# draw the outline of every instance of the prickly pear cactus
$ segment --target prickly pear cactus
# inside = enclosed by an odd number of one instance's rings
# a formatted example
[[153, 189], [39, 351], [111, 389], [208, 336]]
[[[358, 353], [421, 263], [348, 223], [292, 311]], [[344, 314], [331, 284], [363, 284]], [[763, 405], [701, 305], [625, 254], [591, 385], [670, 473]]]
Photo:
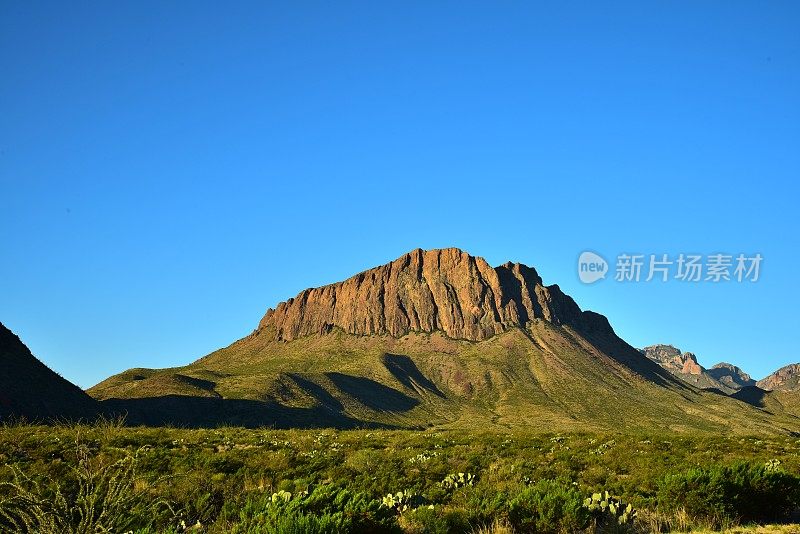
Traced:
[[476, 478], [472, 473], [458, 473], [456, 474], [452, 473], [447, 475], [441, 484], [445, 489], [452, 490], [463, 487], [474, 485]]
[[292, 497], [292, 493], [287, 491], [281, 490], [279, 492], [273, 493], [270, 500], [274, 503], [282, 502], [286, 502], [290, 501]]
[[592, 496], [585, 499], [583, 506], [591, 512], [600, 523], [615, 523], [621, 526], [627, 526], [632, 524], [636, 517], [637, 513], [631, 504], [626, 504], [620, 500], [611, 496], [608, 491], [600, 493], [593, 493]]
[[769, 472], [775, 472], [780, 471], [781, 467], [781, 461], [777, 459], [771, 459], [765, 463], [765, 470]]
[[400, 491], [394, 494], [390, 493], [383, 497], [382, 502], [382, 506], [393, 509], [399, 513], [405, 512], [407, 510], [416, 508], [422, 504], [422, 498], [415, 492], [408, 490], [404, 491], [406, 492]]

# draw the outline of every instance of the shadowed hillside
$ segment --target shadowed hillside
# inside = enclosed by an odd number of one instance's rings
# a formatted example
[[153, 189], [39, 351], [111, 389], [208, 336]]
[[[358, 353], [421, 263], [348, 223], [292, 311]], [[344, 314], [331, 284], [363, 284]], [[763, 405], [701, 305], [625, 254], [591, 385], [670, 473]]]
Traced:
[[91, 418], [97, 415], [98, 406], [96, 402], [79, 388], [61, 377], [39, 361], [13, 332], [0, 323], [0, 392], [0, 420], [5, 420], [13, 416], [34, 420]]

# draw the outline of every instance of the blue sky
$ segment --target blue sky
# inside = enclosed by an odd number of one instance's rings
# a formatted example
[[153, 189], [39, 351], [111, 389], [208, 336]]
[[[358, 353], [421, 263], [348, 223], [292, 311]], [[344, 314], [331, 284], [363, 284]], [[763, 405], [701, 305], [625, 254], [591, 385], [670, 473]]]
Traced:
[[[547, 283], [558, 283], [584, 307], [605, 313], [619, 334], [635, 346], [663, 342], [696, 352], [704, 365], [730, 360], [759, 378], [784, 364], [800, 361], [796, 340], [800, 253], [797, 246], [800, 163], [800, 7], [797, 2], [638, 2], [400, 3], [237, 3], [232, 7], [200, 2], [3, 2], [0, 13], [0, 320], [17, 333], [45, 363], [85, 388], [128, 367], [167, 367], [189, 362], [250, 332], [266, 309], [308, 287], [333, 282], [417, 248], [460, 247], [495, 264], [514, 259], [536, 267]], [[588, 248], [612, 260], [618, 253], [762, 253], [764, 261], [759, 282], [716, 284], [579, 282], [576, 257]]]

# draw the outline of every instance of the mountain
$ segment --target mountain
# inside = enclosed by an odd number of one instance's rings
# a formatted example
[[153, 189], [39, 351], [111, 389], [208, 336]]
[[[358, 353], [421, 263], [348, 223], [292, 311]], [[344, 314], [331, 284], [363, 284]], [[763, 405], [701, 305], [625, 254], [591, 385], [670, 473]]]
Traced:
[[432, 250], [427, 252], [418, 249], [390, 263], [361, 273], [343, 282], [303, 291], [297, 296], [267, 311], [256, 332], [280, 340], [291, 341], [308, 335], [325, 333], [335, 326], [352, 335], [385, 335], [400, 337], [411, 332], [441, 332], [450, 338], [482, 341], [513, 328], [525, 325], [532, 319], [541, 318], [553, 324], [566, 324], [583, 320], [581, 311], [572, 299], [562, 293], [557, 285], [545, 287], [534, 269], [518, 264], [508, 263], [493, 269], [484, 259], [471, 256], [457, 249]]
[[763, 379], [757, 382], [758, 387], [768, 391], [795, 392], [800, 392], [800, 364], [791, 364], [781, 368]]
[[33, 356], [27, 346], [12, 332], [2, 324], [0, 324], [0, 399], [0, 421], [6, 420], [10, 417], [24, 417], [29, 420], [42, 420], [91, 418], [97, 415], [99, 406], [96, 401], [79, 388], [54, 372]]
[[678, 349], [671, 345], [657, 344], [640, 349], [644, 355], [671, 373], [681, 377], [685, 375], [700, 377], [704, 375], [705, 369], [699, 365], [694, 354], [689, 352], [683, 353]]
[[695, 355], [689, 352], [683, 352], [671, 345], [656, 344], [639, 350], [640, 352], [683, 381], [696, 387], [710, 391], [716, 391], [771, 413], [779, 413], [792, 417], [800, 417], [800, 364], [787, 366], [758, 382], [740, 368], [732, 364], [723, 362], [715, 365], [708, 369], [699, 364]]
[[657, 344], [640, 349], [641, 353], [678, 378], [696, 387], [704, 389], [717, 389], [727, 394], [731, 394], [746, 386], [755, 386], [755, 381], [747, 374], [738, 367], [725, 362], [719, 363], [708, 369], [699, 364], [695, 355], [690, 352], [683, 352], [671, 345]]
[[713, 366], [706, 371], [711, 377], [719, 381], [729, 388], [736, 390], [747, 387], [756, 386], [756, 381], [739, 367], [732, 364], [722, 362]]
[[586, 430], [657, 429], [677, 431], [753, 432], [791, 432], [800, 429], [797, 417], [783, 413], [771, 414], [753, 405], [687, 385], [619, 338], [603, 315], [583, 310], [556, 285], [545, 285], [535, 269], [514, 262], [495, 267], [458, 249], [416, 250], [386, 264], [358, 274], [342, 282], [306, 290], [268, 310], [251, 334], [186, 366], [168, 369], [132, 369], [107, 379], [88, 390], [108, 410], [127, 413], [132, 423], [198, 426], [233, 424], [248, 426], [304, 427], [469, 428], [477, 429], [533, 427], [544, 430]]

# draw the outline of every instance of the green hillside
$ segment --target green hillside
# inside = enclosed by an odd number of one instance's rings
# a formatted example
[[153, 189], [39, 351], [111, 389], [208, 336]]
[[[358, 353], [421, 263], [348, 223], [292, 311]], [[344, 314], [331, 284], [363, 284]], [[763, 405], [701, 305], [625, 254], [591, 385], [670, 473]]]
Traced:
[[110, 409], [127, 411], [132, 422], [202, 426], [225, 423], [249, 426], [304, 427], [354, 427], [367, 426], [413, 428], [432, 426], [447, 428], [532, 428], [555, 431], [578, 430], [662, 429], [679, 432], [691, 430], [744, 433], [800, 431], [800, 418], [783, 410], [773, 410], [687, 386], [660, 369], [616, 337], [592, 341], [572, 328], [535, 320], [525, 330], [514, 329], [481, 342], [448, 339], [440, 333], [414, 333], [401, 337], [348, 335], [339, 330], [283, 343], [256, 333], [185, 367], [162, 370], [134, 369], [108, 379], [88, 391]]

